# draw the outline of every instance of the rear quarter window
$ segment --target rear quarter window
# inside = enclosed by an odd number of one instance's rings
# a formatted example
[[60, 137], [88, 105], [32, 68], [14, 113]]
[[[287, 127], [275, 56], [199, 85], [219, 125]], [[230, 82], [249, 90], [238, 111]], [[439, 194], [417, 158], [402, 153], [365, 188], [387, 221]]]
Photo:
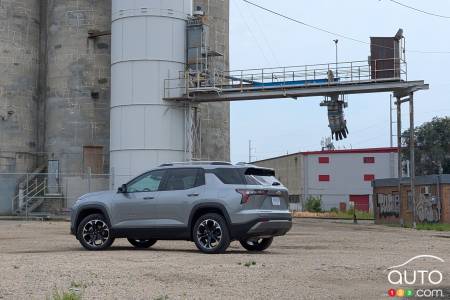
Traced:
[[239, 169], [231, 168], [217, 168], [210, 171], [223, 183], [226, 184], [231, 184], [242, 185], [246, 184], [245, 178], [244, 177], [241, 173]]

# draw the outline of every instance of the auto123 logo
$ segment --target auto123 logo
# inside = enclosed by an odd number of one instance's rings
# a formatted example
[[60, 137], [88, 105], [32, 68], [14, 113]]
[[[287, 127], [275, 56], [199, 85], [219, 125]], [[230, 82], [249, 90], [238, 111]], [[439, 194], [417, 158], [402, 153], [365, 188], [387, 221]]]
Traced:
[[[388, 296], [394, 298], [394, 297], [405, 298], [446, 298], [443, 292], [439, 287], [444, 280], [442, 272], [438, 270], [438, 266], [435, 266], [445, 262], [442, 258], [430, 255], [420, 255], [410, 259], [403, 264], [391, 267], [386, 270], [388, 280], [392, 288], [388, 290]], [[427, 262], [428, 267], [424, 266], [424, 262]], [[433, 264], [433, 268], [429, 266]]]

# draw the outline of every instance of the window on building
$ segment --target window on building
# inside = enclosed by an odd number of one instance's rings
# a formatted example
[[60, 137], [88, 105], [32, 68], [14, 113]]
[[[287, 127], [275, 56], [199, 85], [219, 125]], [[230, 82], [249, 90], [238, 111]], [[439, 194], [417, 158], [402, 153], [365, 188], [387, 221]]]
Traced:
[[320, 157], [318, 158], [319, 164], [329, 164], [330, 160], [329, 157]]
[[364, 181], [368, 181], [370, 182], [374, 180], [375, 180], [375, 175], [371, 174], [365, 174], [364, 177]]
[[374, 164], [375, 162], [375, 157], [364, 157], [363, 160], [364, 163], [367, 164]]
[[322, 182], [329, 182], [330, 180], [330, 175], [319, 175], [319, 181]]
[[89, 172], [89, 169], [92, 174], [103, 174], [104, 172], [104, 151], [103, 146], [84, 146], [83, 149], [83, 171], [85, 172]]

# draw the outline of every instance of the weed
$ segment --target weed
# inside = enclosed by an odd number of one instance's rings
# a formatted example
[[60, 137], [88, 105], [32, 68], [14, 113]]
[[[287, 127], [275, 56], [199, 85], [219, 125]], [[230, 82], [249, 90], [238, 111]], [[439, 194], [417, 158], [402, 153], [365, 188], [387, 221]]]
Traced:
[[60, 292], [56, 290], [53, 293], [52, 300], [81, 300], [81, 296], [78, 294], [72, 291], [66, 292]]

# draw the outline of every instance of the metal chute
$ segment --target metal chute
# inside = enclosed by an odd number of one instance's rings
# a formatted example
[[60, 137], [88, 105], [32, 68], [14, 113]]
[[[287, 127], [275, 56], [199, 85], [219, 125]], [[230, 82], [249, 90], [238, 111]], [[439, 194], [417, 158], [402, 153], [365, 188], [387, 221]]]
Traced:
[[339, 95], [335, 95], [326, 99], [319, 105], [326, 106], [328, 110], [329, 127], [331, 131], [333, 139], [337, 140], [342, 140], [347, 138], [349, 132], [347, 126], [347, 122], [344, 115], [344, 109], [349, 105], [344, 99], [340, 99]]

